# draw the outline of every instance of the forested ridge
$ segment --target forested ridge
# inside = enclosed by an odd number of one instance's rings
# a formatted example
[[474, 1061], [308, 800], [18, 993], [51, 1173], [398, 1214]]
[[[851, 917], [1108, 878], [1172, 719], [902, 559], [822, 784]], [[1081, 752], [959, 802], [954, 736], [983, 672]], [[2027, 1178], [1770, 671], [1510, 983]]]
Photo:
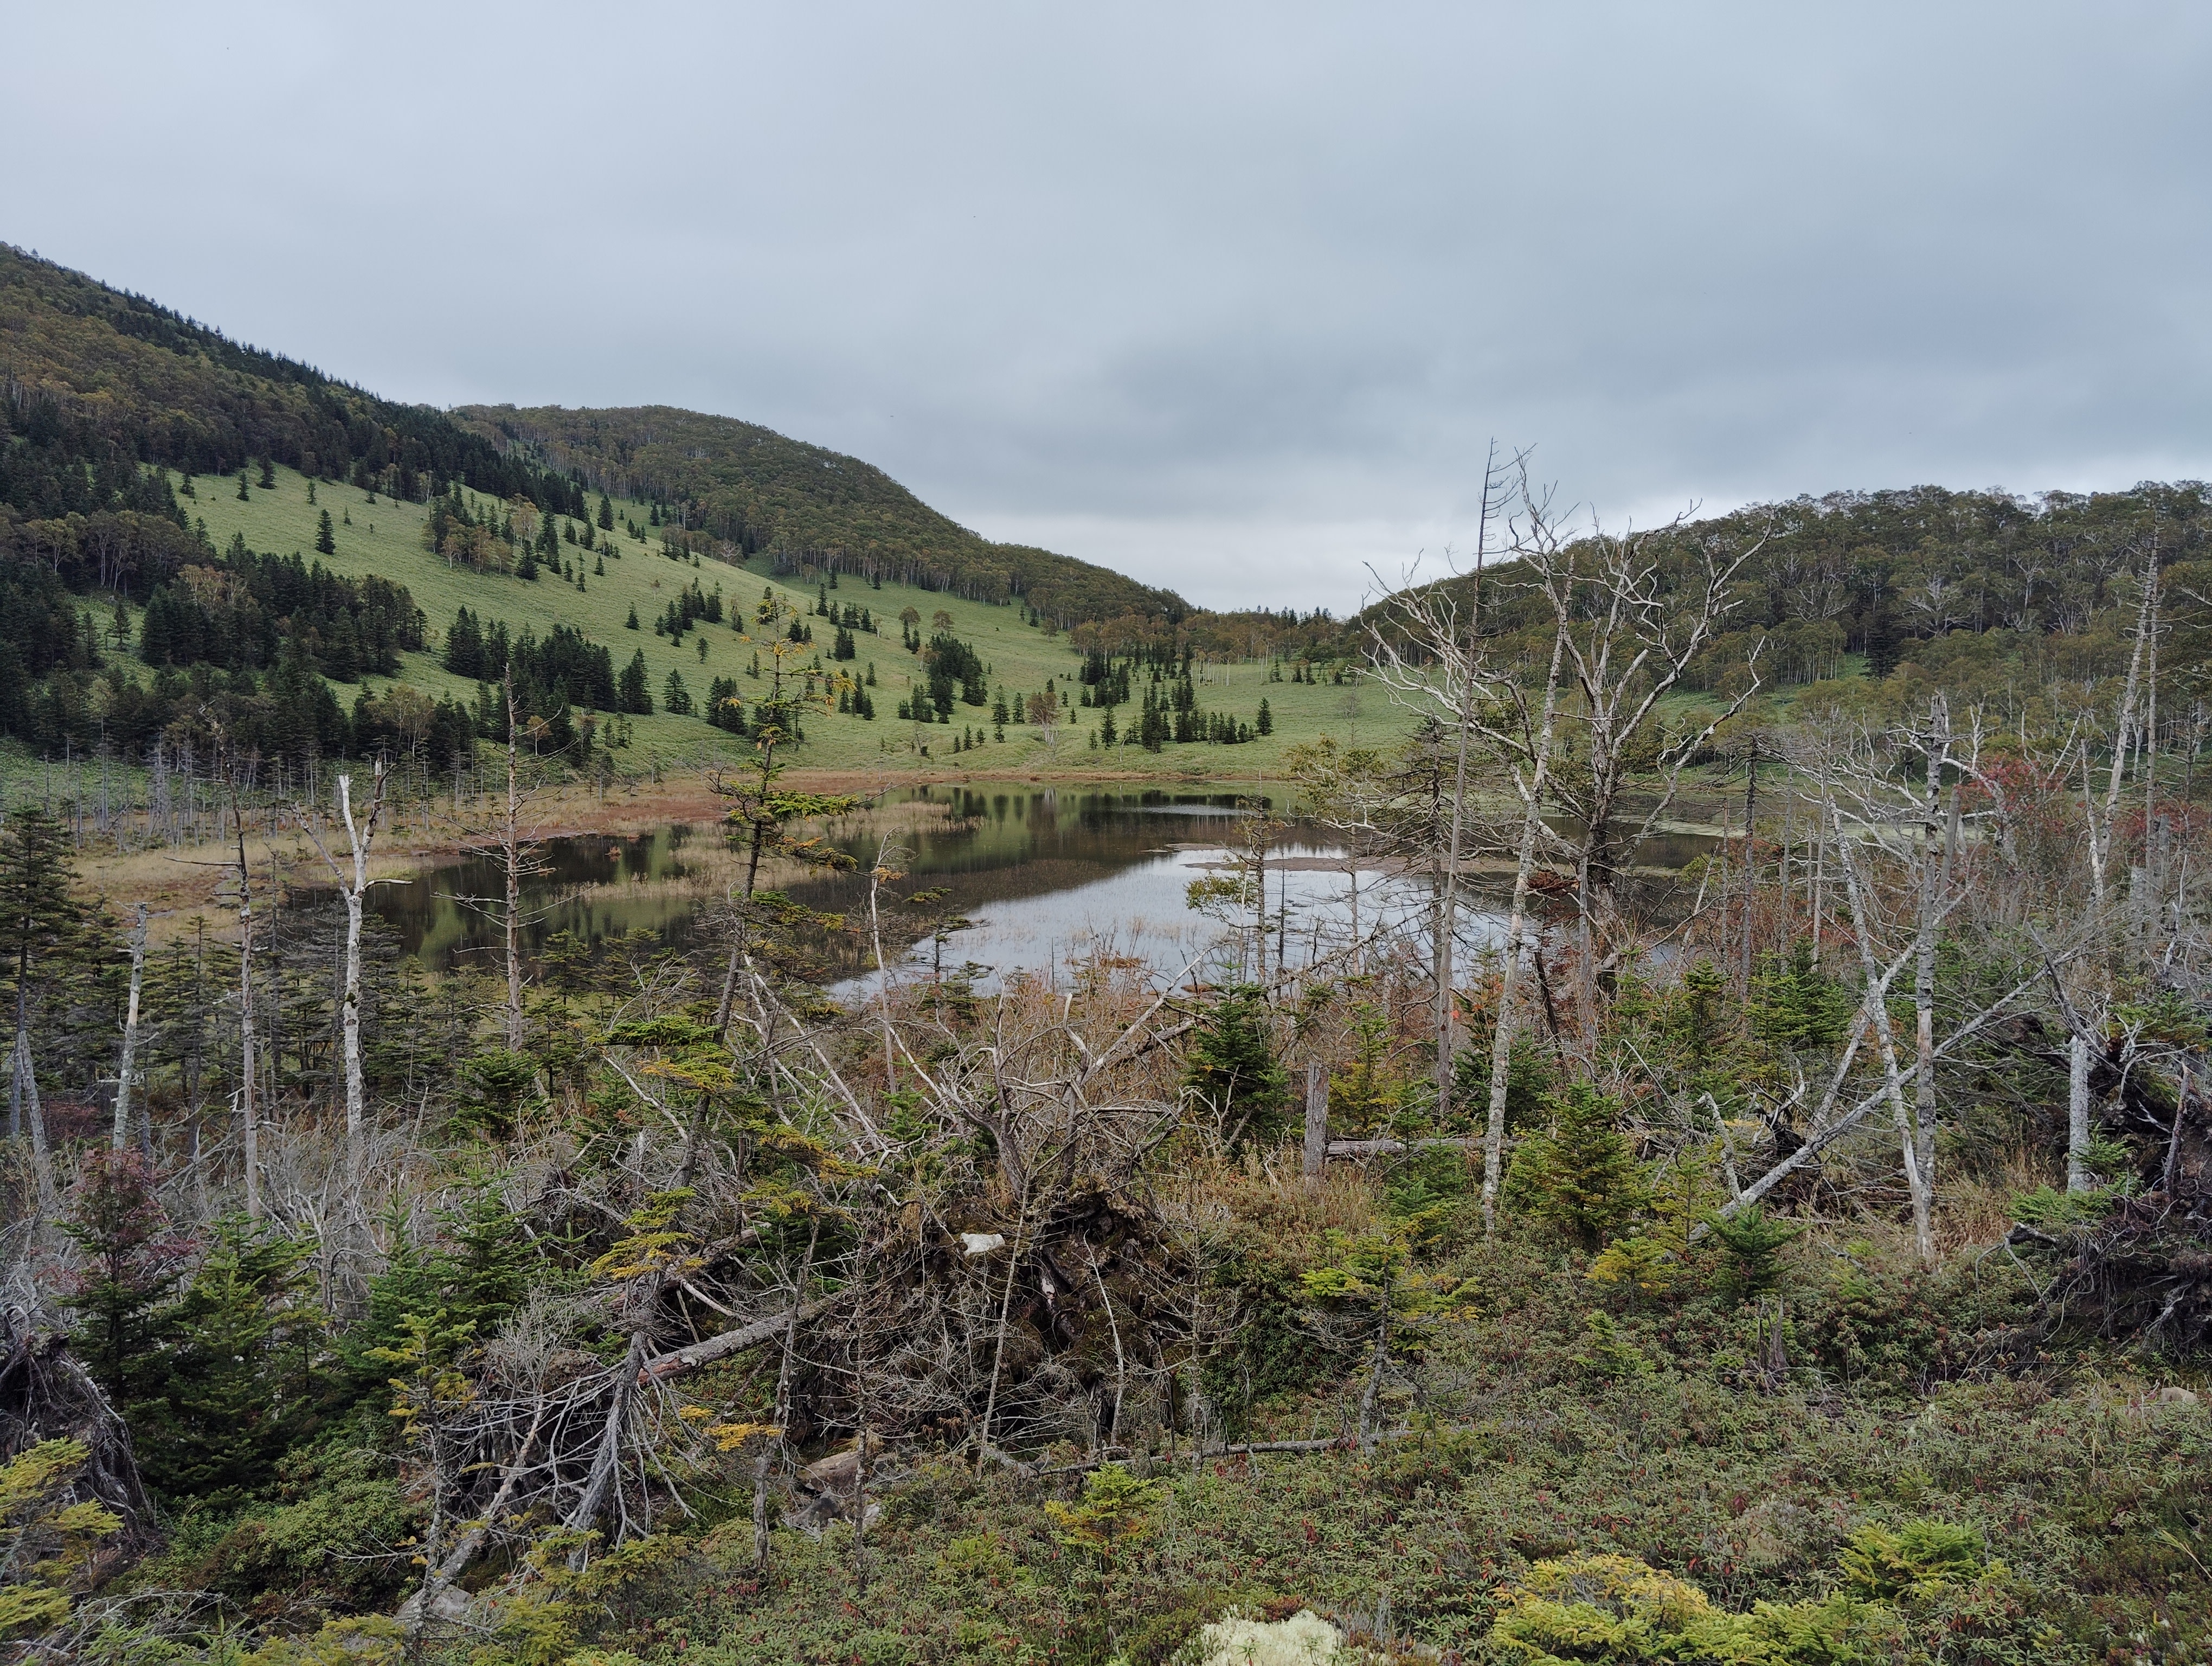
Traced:
[[434, 409], [387, 401], [278, 354], [234, 343], [213, 328], [6, 245], [0, 247], [0, 502], [27, 520], [128, 508], [137, 465], [155, 464], [191, 474], [228, 474], [263, 459], [418, 501], [455, 482], [501, 499], [520, 496], [570, 515], [586, 513], [580, 489], [574, 482], [501, 452]]
[[658, 406], [611, 410], [473, 406], [455, 413], [477, 433], [497, 439], [511, 454], [538, 459], [599, 489], [655, 498], [670, 505], [678, 525], [750, 554], [769, 553], [787, 562], [945, 590], [977, 600], [1014, 600], [1061, 625], [1126, 613], [1172, 619], [1189, 611], [1178, 596], [1091, 564], [1032, 547], [992, 543], [927, 506], [878, 467], [739, 420]]

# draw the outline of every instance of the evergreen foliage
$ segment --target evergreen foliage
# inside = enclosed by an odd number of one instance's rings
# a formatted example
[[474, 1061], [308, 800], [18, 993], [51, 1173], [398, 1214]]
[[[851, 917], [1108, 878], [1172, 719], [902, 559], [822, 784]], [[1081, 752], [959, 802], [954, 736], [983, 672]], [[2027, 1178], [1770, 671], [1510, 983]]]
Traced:
[[1218, 1120], [1232, 1146], [1243, 1141], [1271, 1143], [1280, 1135], [1289, 1099], [1288, 1076], [1275, 1054], [1271, 1020], [1262, 989], [1251, 984], [1230, 987], [1205, 1010], [1194, 1035], [1183, 1080], [1185, 1090]]
[[1642, 1206], [1645, 1194], [1642, 1172], [1620, 1128], [1619, 1104], [1586, 1083], [1571, 1083], [1552, 1097], [1550, 1128], [1525, 1137], [1514, 1154], [1506, 1178], [1508, 1199], [1534, 1219], [1549, 1225], [1593, 1252]]

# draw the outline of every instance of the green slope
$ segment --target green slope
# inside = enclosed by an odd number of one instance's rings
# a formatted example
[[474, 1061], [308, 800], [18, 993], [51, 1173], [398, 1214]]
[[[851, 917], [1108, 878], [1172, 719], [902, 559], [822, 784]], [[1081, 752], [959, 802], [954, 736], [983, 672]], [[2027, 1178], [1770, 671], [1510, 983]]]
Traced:
[[991, 543], [930, 508], [877, 467], [744, 422], [662, 406], [603, 410], [471, 406], [453, 413], [469, 428], [511, 453], [584, 480], [592, 489], [678, 504], [686, 526], [701, 528], [740, 550], [848, 573], [872, 575], [989, 602], [1016, 596], [1061, 624], [1131, 613], [1180, 616], [1190, 611], [1179, 597], [1091, 564], [1032, 547]]
[[[349, 577], [375, 574], [406, 585], [426, 620], [426, 652], [407, 654], [401, 676], [337, 686], [343, 702], [398, 679], [431, 695], [473, 699], [476, 686], [444, 672], [437, 653], [459, 608], [544, 636], [558, 623], [610, 648], [617, 671], [641, 648], [657, 702], [669, 671], [680, 671], [696, 698], [715, 676], [736, 678], [749, 699], [766, 687], [744, 674], [761, 643], [731, 623], [699, 623], [680, 645], [653, 632], [653, 620], [695, 576], [709, 591], [718, 585], [744, 624], [765, 590], [804, 613], [819, 595], [816, 583], [795, 575], [774, 577], [766, 555], [739, 566], [705, 556], [697, 569], [664, 556], [659, 540], [639, 543], [617, 532], [603, 577], [589, 570], [598, 557], [586, 554], [584, 592], [546, 572], [535, 581], [448, 565], [421, 544], [427, 508], [329, 482], [317, 483], [312, 506], [306, 477], [280, 467], [273, 487], [237, 500], [235, 477], [198, 477], [185, 508], [219, 550], [237, 532], [254, 550], [307, 556]], [[1139, 778], [1190, 775], [1241, 780], [1279, 774], [1286, 748], [1327, 733], [1373, 741], [1401, 729], [1402, 720], [1374, 690], [1266, 681], [1265, 662], [1218, 663], [1200, 669], [1200, 704], [1252, 721], [1264, 696], [1277, 723], [1273, 736], [1242, 745], [1170, 745], [1157, 756], [1133, 747], [1091, 751], [1092, 714], [1078, 708], [1053, 743], [1025, 726], [1009, 726], [1005, 739], [955, 757], [950, 745], [963, 724], [986, 726], [989, 714], [957, 707], [952, 726], [902, 724], [894, 714], [917, 678], [918, 661], [901, 648], [897, 618], [910, 605], [926, 623], [941, 609], [990, 667], [990, 685], [1023, 694], [1069, 685], [1081, 662], [1065, 635], [1025, 623], [1022, 611], [889, 581], [878, 590], [848, 575], [830, 598], [867, 607], [882, 623], [882, 635], [861, 638], [857, 670], [876, 666], [878, 717], [873, 721], [830, 712], [810, 720], [794, 761], [805, 766], [905, 774], [957, 766], [982, 775], [1091, 769]], [[750, 752], [749, 744], [693, 718], [658, 712], [634, 721], [624, 769], [726, 761]], [[313, 555], [318, 515], [326, 508], [335, 520], [335, 555]], [[793, 663], [829, 662], [829, 622], [816, 619], [817, 648]], [[646, 519], [647, 504], [618, 501], [617, 520]], [[563, 542], [562, 558], [575, 562], [579, 548]], [[641, 629], [626, 628], [634, 606]]]

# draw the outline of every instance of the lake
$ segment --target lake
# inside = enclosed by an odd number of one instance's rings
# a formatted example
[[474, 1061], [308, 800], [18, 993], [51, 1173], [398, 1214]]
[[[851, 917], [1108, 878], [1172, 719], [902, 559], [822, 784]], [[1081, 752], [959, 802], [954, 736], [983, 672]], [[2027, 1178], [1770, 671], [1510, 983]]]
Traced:
[[[903, 961], [905, 970], [963, 970], [986, 989], [1018, 971], [1058, 980], [1071, 964], [1104, 953], [1173, 975], [1195, 960], [1205, 976], [1228, 975], [1236, 958], [1220, 949], [1224, 925], [1190, 909], [1186, 895], [1193, 880], [1227, 873], [1254, 812], [1233, 795], [1160, 790], [1122, 793], [1021, 784], [904, 788], [861, 814], [828, 824], [825, 838], [859, 863], [859, 873], [791, 879], [785, 887], [797, 902], [865, 921], [867, 872], [884, 853], [902, 878], [885, 889], [889, 897], [942, 892], [925, 903], [887, 905], [926, 934], [931, 921], [962, 921], [937, 940], [927, 933]], [[741, 873], [718, 828], [678, 824], [639, 836], [585, 835], [546, 841], [525, 888], [525, 948], [534, 956], [558, 932], [595, 943], [641, 931], [682, 948], [701, 912], [725, 897]], [[1291, 821], [1268, 857], [1268, 914], [1282, 936], [1267, 949], [1295, 969], [1347, 940], [1355, 915], [1364, 929], [1382, 919], [1423, 935], [1425, 888], [1365, 861], [1355, 869], [1327, 829]], [[504, 939], [497, 912], [471, 902], [503, 894], [499, 863], [474, 854], [371, 891], [370, 909], [429, 970], [497, 965]], [[828, 941], [834, 992], [850, 996], [873, 986], [872, 963], [861, 938]], [[1644, 860], [1674, 867], [1711, 848], [1710, 837], [1673, 832], [1647, 846]], [[1464, 947], [1479, 948], [1503, 932], [1498, 916], [1471, 911], [1463, 920]]]

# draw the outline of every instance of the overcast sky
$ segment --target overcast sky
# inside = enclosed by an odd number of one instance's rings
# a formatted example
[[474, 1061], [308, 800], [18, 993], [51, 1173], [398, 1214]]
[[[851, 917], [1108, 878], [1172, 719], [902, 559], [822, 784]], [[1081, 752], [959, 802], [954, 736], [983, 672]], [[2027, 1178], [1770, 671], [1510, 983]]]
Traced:
[[0, 2], [0, 236], [392, 397], [436, 403], [675, 404], [744, 417], [868, 459], [979, 532], [1104, 562], [1208, 605], [1352, 605], [1368, 575], [1468, 542], [1486, 441], [1535, 446], [1541, 473], [1615, 522], [1805, 492], [1918, 483], [2083, 489], [2212, 473], [2212, 6], [1984, 4], [997, 5], [128, 7]]

